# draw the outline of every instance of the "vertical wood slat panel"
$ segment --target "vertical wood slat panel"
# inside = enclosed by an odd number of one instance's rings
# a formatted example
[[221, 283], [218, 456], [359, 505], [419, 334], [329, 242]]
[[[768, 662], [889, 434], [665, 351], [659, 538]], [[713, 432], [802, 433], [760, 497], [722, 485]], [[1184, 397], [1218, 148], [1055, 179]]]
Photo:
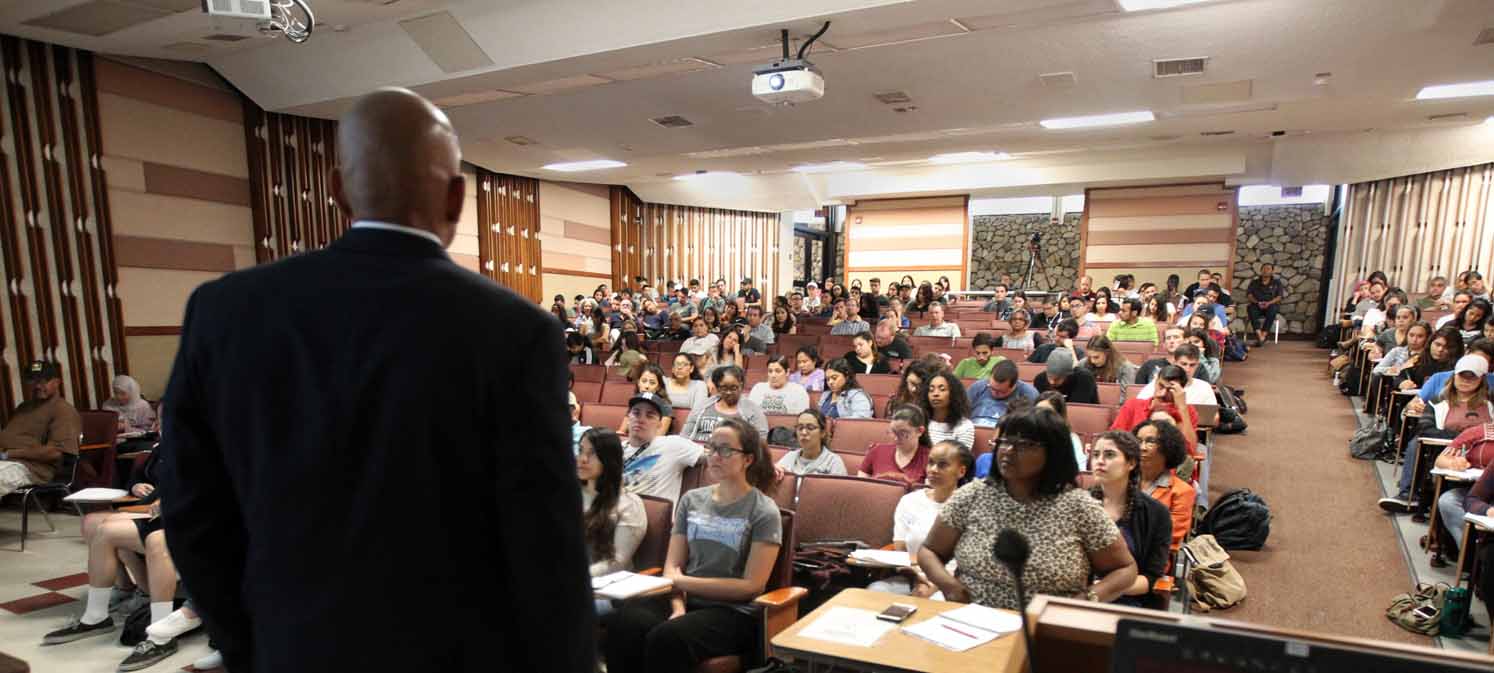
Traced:
[[[30, 302], [22, 291], [26, 276], [26, 267], [21, 252], [29, 233], [24, 217], [18, 217], [15, 208], [15, 197], [11, 189], [11, 175], [24, 169], [18, 165], [13, 172], [10, 164], [14, 157], [12, 152], [0, 162], [0, 217], [0, 244], [3, 248], [2, 260], [5, 271], [5, 291], [8, 301], [14, 337], [17, 364], [23, 367], [36, 356], [34, 334], [32, 327]], [[20, 69], [8, 47], [0, 47], [0, 72], [6, 79], [4, 102], [8, 109], [12, 100], [8, 83]], [[7, 415], [14, 406], [13, 402], [24, 396], [23, 391], [12, 397], [10, 393], [12, 377], [7, 370], [4, 395], [10, 402], [0, 411], [0, 415]], [[0, 113], [0, 132], [11, 137], [17, 146], [25, 142], [15, 132], [8, 118]], [[16, 38], [0, 37], [3, 41], [8, 42]], [[7, 366], [1, 359], [0, 366]]]
[[484, 275], [537, 303], [541, 301], [542, 284], [540, 275], [542, 246], [539, 240], [539, 205], [538, 180], [494, 173], [475, 166], [478, 185], [477, 223], [479, 244], [479, 267]]
[[86, 190], [82, 147], [85, 141], [79, 130], [77, 100], [73, 93], [78, 81], [74, 74], [73, 51], [62, 47], [53, 47], [52, 53], [60, 105], [58, 109], [62, 138], [59, 148], [65, 164], [66, 192], [70, 201], [72, 244], [78, 255], [78, 269], [74, 276], [81, 289], [85, 333], [82, 337], [88, 348], [88, 372], [94, 399], [103, 399], [110, 395], [111, 383], [108, 379], [108, 368], [100, 356], [103, 349], [102, 308], [99, 298], [99, 281], [93, 248], [94, 242], [87, 225], [92, 218]]
[[58, 342], [51, 293], [51, 270], [46, 262], [45, 237], [38, 235], [40, 205], [36, 182], [35, 138], [32, 134], [30, 116], [27, 111], [28, 92], [21, 75], [23, 65], [22, 40], [6, 37], [3, 42], [4, 57], [7, 64], [6, 88], [17, 171], [21, 211], [19, 219], [26, 229], [26, 251], [30, 269], [32, 308], [37, 319], [39, 359], [54, 360]]
[[107, 344], [112, 356], [109, 360], [117, 371], [130, 371], [127, 352], [125, 345], [122, 303], [118, 293], [118, 270], [112, 246], [113, 242], [112, 221], [110, 216], [107, 185], [101, 158], [104, 152], [94, 69], [94, 58], [89, 52], [75, 52], [79, 60], [79, 82], [83, 100], [84, 127], [88, 144], [89, 184], [93, 205], [95, 249], [99, 256], [98, 270], [103, 274], [103, 297], [108, 328]]
[[336, 164], [336, 122], [268, 112], [246, 99], [244, 108], [246, 149], [248, 156], [255, 241], [256, 262], [267, 263], [291, 255], [326, 247], [347, 231], [351, 223], [332, 198], [329, 177]]
[[[643, 203], [626, 188], [614, 186], [611, 191], [613, 287], [631, 286], [635, 276], [641, 275], [662, 286], [671, 280], [687, 282], [694, 277], [707, 286], [719, 278], [727, 280], [729, 291], [733, 291], [742, 278], [750, 276], [765, 297], [776, 293], [776, 272], [780, 258], [779, 214]], [[642, 216], [629, 216], [640, 211]]]

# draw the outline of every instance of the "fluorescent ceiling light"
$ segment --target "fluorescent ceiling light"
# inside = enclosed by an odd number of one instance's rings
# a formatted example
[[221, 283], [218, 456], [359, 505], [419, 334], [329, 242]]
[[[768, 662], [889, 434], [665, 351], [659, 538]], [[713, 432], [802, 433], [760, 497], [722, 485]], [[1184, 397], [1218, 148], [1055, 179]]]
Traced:
[[726, 171], [710, 171], [708, 172], [701, 172], [678, 175], [673, 178], [674, 180], [685, 181], [715, 178], [719, 178], [738, 177], [738, 173]]
[[1494, 95], [1494, 80], [1430, 86], [1422, 88], [1416, 95], [1416, 99], [1421, 100], [1455, 98]]
[[627, 163], [606, 159], [556, 163], [545, 165], [543, 169], [564, 172], [573, 172], [597, 170], [624, 167]]
[[860, 162], [846, 161], [835, 161], [826, 163], [795, 166], [792, 170], [802, 173], [821, 173], [839, 171], [847, 171], [862, 170], [867, 168], [866, 164]]
[[1119, 0], [1119, 3], [1123, 10], [1130, 12], [1164, 9], [1203, 2], [1208, 0]]
[[1489, 125], [1494, 125], [1494, 116], [1490, 116], [1485, 119], [1484, 124]]
[[1086, 116], [1069, 117], [1040, 120], [1040, 125], [1047, 129], [1062, 129], [1085, 128], [1124, 125], [1155, 121], [1152, 111], [1138, 111]]
[[929, 158], [928, 162], [936, 164], [954, 164], [1008, 160], [1012, 156], [1004, 152], [976, 152], [964, 152], [940, 154]]

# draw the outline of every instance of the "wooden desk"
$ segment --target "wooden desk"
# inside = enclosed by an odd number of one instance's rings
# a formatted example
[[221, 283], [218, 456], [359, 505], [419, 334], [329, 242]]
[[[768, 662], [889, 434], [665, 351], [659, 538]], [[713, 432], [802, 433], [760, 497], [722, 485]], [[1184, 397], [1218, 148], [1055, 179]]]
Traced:
[[[1439, 438], [1425, 437], [1420, 439], [1418, 447], [1412, 457], [1413, 463], [1409, 467], [1412, 471], [1412, 477], [1409, 492], [1409, 501], [1416, 502], [1418, 489], [1420, 482], [1419, 476], [1424, 453], [1430, 448], [1435, 448], [1440, 456], [1441, 449], [1449, 445], [1452, 440], [1447, 438]], [[1435, 515], [1436, 507], [1435, 499], [1431, 502], [1432, 514]], [[1435, 455], [1429, 458], [1435, 466]], [[1432, 468], [1428, 466], [1427, 470], [1429, 473]]]
[[[1446, 482], [1450, 480], [1456, 483], [1473, 484], [1471, 480], [1436, 473], [1434, 466], [1432, 475], [1434, 482], [1434, 489], [1429, 516], [1429, 531], [1427, 537], [1427, 550], [1433, 553], [1434, 557], [1441, 557], [1440, 544], [1437, 543], [1440, 514], [1439, 502]], [[1460, 566], [1457, 575], [1461, 577]], [[1463, 550], [1460, 549], [1460, 557]]]
[[1023, 673], [1025, 669], [1023, 639], [1020, 633], [1012, 633], [962, 653], [953, 652], [895, 629], [884, 635], [874, 647], [860, 647], [798, 636], [800, 631], [834, 606], [855, 608], [880, 612], [895, 602], [916, 605], [919, 609], [904, 625], [915, 624], [943, 612], [959, 608], [963, 604], [938, 601], [858, 589], [846, 589], [771, 640], [776, 656], [789, 656], [809, 665], [811, 672], [816, 665], [839, 670], [873, 671], [879, 673], [937, 672], [942, 673]]
[[79, 446], [80, 453], [82, 452], [98, 450], [110, 448], [114, 446], [114, 444], [106, 443], [95, 443], [91, 444], [83, 444]]

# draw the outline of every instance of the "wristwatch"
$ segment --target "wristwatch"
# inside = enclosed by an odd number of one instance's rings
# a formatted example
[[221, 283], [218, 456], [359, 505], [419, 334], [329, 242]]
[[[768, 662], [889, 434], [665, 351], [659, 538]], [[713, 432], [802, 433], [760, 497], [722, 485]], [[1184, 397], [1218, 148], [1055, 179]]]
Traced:
[[1093, 602], [1100, 602], [1100, 595], [1091, 588], [1087, 592], [1086, 597], [1088, 601]]

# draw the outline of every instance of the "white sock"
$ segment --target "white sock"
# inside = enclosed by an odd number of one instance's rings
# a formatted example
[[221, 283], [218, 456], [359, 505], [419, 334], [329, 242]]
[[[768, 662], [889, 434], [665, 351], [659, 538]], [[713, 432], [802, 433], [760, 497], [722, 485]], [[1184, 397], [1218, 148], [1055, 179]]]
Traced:
[[155, 623], [165, 619], [174, 611], [174, 606], [172, 601], [165, 601], [163, 602], [154, 602], [150, 603], [151, 623]]
[[110, 618], [108, 609], [113, 587], [94, 587], [90, 586], [87, 595], [87, 601], [85, 611], [80, 621], [86, 625], [93, 625]]

